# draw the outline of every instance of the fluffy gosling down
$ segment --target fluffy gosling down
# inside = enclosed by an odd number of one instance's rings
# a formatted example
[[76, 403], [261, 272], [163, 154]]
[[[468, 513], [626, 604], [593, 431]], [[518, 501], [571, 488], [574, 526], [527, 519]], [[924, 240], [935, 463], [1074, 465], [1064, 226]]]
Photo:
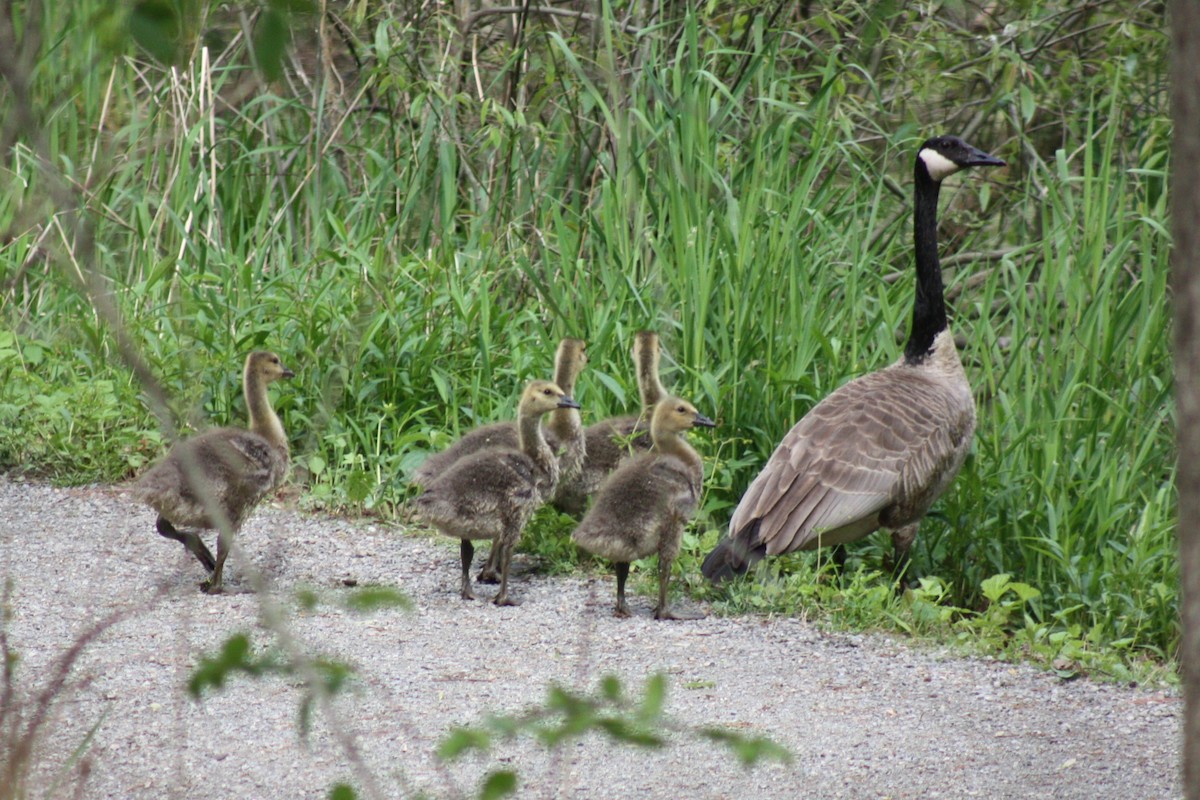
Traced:
[[[424, 488], [460, 460], [482, 450], [501, 448], [519, 449], [518, 426], [515, 421], [509, 420], [480, 426], [468, 432], [444, 450], [429, 456], [413, 474], [410, 482]], [[564, 409], [551, 413], [545, 432], [548, 444], [560, 457], [561, 485], [576, 478], [583, 464], [583, 440], [580, 434], [581, 426], [578, 410]], [[576, 383], [588, 360], [586, 343], [580, 339], [564, 338], [559, 344], [555, 354], [554, 382], [569, 396], [574, 397]]]
[[[471, 430], [446, 449], [429, 457], [413, 475], [412, 482], [419, 486], [426, 486], [465, 457], [484, 450], [504, 448], [520, 450], [517, 422], [510, 420], [485, 425]], [[560, 477], [556, 485], [555, 495], [579, 477], [585, 454], [585, 444], [581, 418], [578, 408], [565, 407], [552, 411], [542, 429], [548, 444], [558, 460]], [[555, 356], [555, 384], [573, 398], [577, 380], [588, 361], [586, 343], [579, 339], [565, 338], [559, 343]], [[477, 578], [481, 583], [499, 583], [499, 550], [493, 547]]]
[[585, 453], [580, 471], [570, 480], [565, 476], [561, 487], [554, 498], [554, 505], [563, 512], [579, 515], [584, 512], [589, 497], [595, 494], [606, 477], [626, 459], [637, 452], [644, 452], [650, 449], [649, 421], [656, 404], [668, 395], [660, 380], [659, 371], [661, 350], [658, 335], [651, 331], [641, 331], [635, 334], [632, 351], [642, 408], [638, 414], [615, 417], [596, 422], [584, 429]]
[[444, 534], [461, 540], [461, 597], [474, 600], [469, 574], [474, 552], [473, 540], [491, 540], [499, 555], [500, 587], [494, 601], [498, 605], [518, 605], [508, 594], [508, 576], [512, 550], [534, 511], [554, 493], [559, 477], [559, 463], [543, 435], [540, 417], [561, 408], [578, 409], [578, 404], [557, 385], [548, 381], [533, 381], [525, 388], [518, 406], [518, 449], [496, 448], [479, 451], [460, 460], [434, 480], [414, 502], [417, 515]]
[[659, 577], [658, 603], [654, 611], [655, 619], [696, 619], [698, 615], [673, 611], [668, 607], [667, 590], [672, 565], [679, 551], [683, 531], [698, 502], [703, 480], [703, 460], [686, 439], [686, 432], [695, 426], [714, 427], [716, 423], [698, 412], [690, 403], [677, 397], [666, 397], [655, 406], [650, 427], [653, 448], [628, 460], [607, 478], [599, 491], [591, 508], [577, 527], [572, 538], [581, 548], [614, 562], [617, 579], [616, 616], [627, 618], [630, 614], [625, 598], [625, 585], [631, 561], [654, 554], [658, 555]]
[[[249, 429], [229, 427], [215, 429], [176, 443], [164, 459], [145, 473], [132, 488], [135, 496], [158, 512], [157, 531], [163, 536], [182, 543], [211, 574], [200, 588], [209, 593], [221, 593], [223, 566], [232, 543], [231, 538], [262, 499], [280, 486], [288, 470], [289, 448], [285, 432], [270, 403], [266, 387], [272, 382], [295, 376], [273, 352], [257, 351], [247, 356], [243, 374], [243, 389], [249, 417]], [[226, 531], [218, 534], [216, 559], [196, 531], [178, 528]]]

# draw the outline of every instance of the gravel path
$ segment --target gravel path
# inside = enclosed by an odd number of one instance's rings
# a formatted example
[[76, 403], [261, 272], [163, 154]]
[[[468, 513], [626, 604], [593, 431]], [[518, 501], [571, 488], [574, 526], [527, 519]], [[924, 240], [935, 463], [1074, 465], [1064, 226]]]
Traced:
[[[353, 662], [359, 680], [333, 704], [338, 723], [319, 715], [306, 741], [296, 732], [302, 689], [294, 678], [235, 679], [223, 690], [194, 703], [182, 689], [195, 663], [236, 631], [248, 631], [260, 647], [271, 639], [258, 624], [260, 597], [249, 592], [209, 598], [196, 590], [200, 566], [153, 530], [153, 515], [118, 488], [59, 489], [0, 479], [0, 579], [15, 582], [10, 644], [19, 652], [18, 682], [28, 694], [50, 681], [49, 667], [81, 632], [115, 608], [138, 608], [85, 651], [54, 709], [30, 796], [73, 796], [81, 770], [58, 768], [87, 737], [82, 798], [322, 798], [338, 780], [365, 786], [342, 745], [350, 737], [384, 797], [473, 795], [484, 772], [506, 766], [520, 773], [519, 797], [804, 798], [1178, 798], [1182, 704], [1177, 694], [1058, 679], [1034, 669], [917, 650], [889, 637], [824, 634], [794, 619], [710, 618], [695, 622], [659, 623], [650, 618], [651, 598], [631, 596], [634, 619], [612, 618], [612, 581], [522, 577], [515, 583], [520, 608], [462, 602], [457, 595], [458, 548], [453, 542], [406, 535], [400, 528], [264, 508], [249, 521], [227, 571], [236, 586], [255, 564], [283, 591], [314, 587], [330, 601], [290, 617], [290, 630], [306, 650]], [[543, 699], [548, 682], [591, 690], [601, 675], [616, 674], [633, 688], [657, 671], [669, 675], [667, 710], [674, 720], [730, 726], [743, 734], [766, 734], [793, 752], [794, 762], [743, 769], [725, 749], [685, 736], [652, 753], [589, 738], [554, 756], [526, 741], [500, 744], [491, 754], [440, 765], [432, 751], [452, 725], [477, 723], [488, 711], [517, 711]], [[416, 607], [355, 616], [337, 608], [347, 580], [399, 586]], [[146, 604], [164, 581], [171, 590], [154, 604]], [[42, 791], [65, 774], [66, 784], [44, 795]]]

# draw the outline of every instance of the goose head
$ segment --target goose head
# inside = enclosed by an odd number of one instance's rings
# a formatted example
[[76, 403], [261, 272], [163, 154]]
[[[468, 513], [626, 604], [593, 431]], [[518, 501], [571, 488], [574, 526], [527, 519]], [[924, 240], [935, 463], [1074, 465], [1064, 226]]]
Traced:
[[246, 369], [247, 376], [254, 375], [267, 384], [281, 379], [295, 378], [295, 373], [283, 365], [279, 356], [272, 352], [266, 351], [256, 351], [247, 356]]
[[580, 407], [568, 394], [554, 382], [538, 380], [528, 383], [522, 395], [519, 406], [519, 415], [524, 416], [538, 416], [560, 408], [572, 408], [576, 409]]
[[716, 423], [711, 419], [699, 413], [697, 409], [690, 403], [678, 397], [671, 396], [664, 399], [657, 404], [651, 424], [652, 435], [656, 437], [681, 434], [694, 427], [715, 427]]
[[964, 168], [980, 166], [1005, 166], [1006, 162], [977, 148], [957, 136], [943, 135], [931, 138], [924, 142], [918, 152], [917, 165], [918, 171], [924, 170], [925, 174], [934, 181], [938, 182]]

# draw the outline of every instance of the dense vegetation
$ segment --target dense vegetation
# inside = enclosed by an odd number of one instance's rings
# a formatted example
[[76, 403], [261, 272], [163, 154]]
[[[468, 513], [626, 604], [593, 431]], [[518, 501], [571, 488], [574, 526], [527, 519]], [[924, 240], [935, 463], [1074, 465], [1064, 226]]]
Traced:
[[[578, 396], [591, 419], [635, 405], [628, 349], [635, 329], [658, 329], [668, 354], [665, 382], [721, 423], [714, 435], [696, 437], [711, 474], [702, 517], [688, 538], [680, 567], [694, 589], [730, 608], [831, 613], [852, 624], [943, 625], [1071, 667], [1093, 650], [1169, 661], [1178, 638], [1168, 320], [1166, 33], [1159, 4], [1138, 2], [893, 3], [574, 3], [548, 13], [455, 15], [446, 3], [331, 4], [324, 15], [303, 15], [292, 2], [253, 8], [146, 2], [125, 6], [84, 2], [18, 5], [0, 99], [4, 167], [0, 179], [0, 466], [67, 482], [126, 479], [161, 451], [166, 441], [128, 356], [143, 353], [168, 393], [180, 428], [241, 419], [239, 362], [251, 347], [277, 348], [299, 377], [277, 394], [309, 504], [392, 515], [405, 498], [407, 472], [468, 425], [509, 415], [520, 383], [549, 373], [554, 343], [567, 334], [589, 340], [591, 360]], [[782, 558], [755, 581], [717, 592], [700, 585], [695, 562], [721, 535], [731, 506], [788, 427], [832, 388], [898, 357], [912, 300], [909, 181], [914, 147], [933, 132], [955, 132], [1009, 161], [1009, 169], [957, 176], [943, 190], [941, 240], [953, 315], [981, 412], [973, 457], [924, 525], [913, 552], [923, 587], [900, 603], [875, 573], [889, 545], [881, 535], [854, 550], [864, 570], [840, 586], [823, 581], [817, 555]], [[543, 518], [529, 545], [550, 560], [575, 560], [559, 519]], [[295, 35], [286, 51], [271, 47], [286, 23]]]

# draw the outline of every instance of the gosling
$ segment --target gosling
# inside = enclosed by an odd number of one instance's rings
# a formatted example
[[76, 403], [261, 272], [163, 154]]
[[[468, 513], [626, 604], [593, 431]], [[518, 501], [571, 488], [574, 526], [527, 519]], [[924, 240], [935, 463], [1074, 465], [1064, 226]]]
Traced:
[[[208, 594], [222, 593], [223, 567], [235, 534], [262, 499], [280, 486], [288, 470], [289, 446], [282, 424], [271, 406], [266, 387], [272, 382], [295, 376], [273, 352], [253, 351], [246, 359], [243, 375], [243, 389], [249, 417], [249, 428], [223, 427], [177, 442], [162, 461], [145, 473], [133, 487], [133, 494], [157, 512], [156, 530], [164, 537], [180, 542], [211, 574], [200, 586]], [[216, 559], [196, 531], [180, 529], [218, 530]]]
[[500, 588], [493, 601], [497, 605], [519, 605], [508, 593], [508, 579], [512, 550], [533, 512], [553, 494], [559, 479], [559, 464], [546, 441], [540, 422], [541, 416], [561, 408], [579, 408], [578, 404], [557, 385], [548, 381], [533, 381], [525, 388], [518, 406], [518, 429], [519, 449], [497, 448], [483, 450], [461, 459], [431, 483], [414, 502], [417, 515], [444, 534], [461, 540], [461, 598], [474, 600], [469, 574], [474, 552], [473, 540], [490, 539], [499, 554]]
[[597, 494], [593, 505], [574, 532], [572, 538], [581, 548], [614, 562], [617, 580], [616, 617], [631, 616], [625, 597], [625, 585], [631, 561], [657, 553], [659, 570], [658, 603], [654, 611], [655, 619], [694, 620], [702, 615], [673, 611], [668, 606], [667, 590], [672, 565], [679, 551], [684, 528], [697, 506], [703, 480], [703, 460], [686, 439], [686, 432], [693, 427], [715, 427], [714, 421], [702, 415], [689, 403], [677, 397], [667, 397], [655, 406], [650, 429], [653, 446], [650, 452], [637, 455], [627, 461], [608, 477]]
[[[411, 482], [419, 487], [426, 487], [460, 460], [479, 451], [498, 448], [519, 449], [517, 423], [511, 420], [483, 425], [468, 432], [446, 449], [430, 456], [412, 475]], [[584, 459], [582, 425], [577, 410], [566, 409], [552, 414], [545, 432], [548, 444], [559, 456], [562, 484], [573, 481], [581, 469]], [[569, 396], [574, 396], [576, 382], [587, 362], [586, 343], [579, 339], [565, 338], [559, 343], [555, 356], [555, 383]]]
[[564, 481], [554, 500], [554, 506], [565, 513], [580, 515], [584, 512], [589, 497], [595, 494], [606, 477], [626, 459], [636, 453], [649, 451], [652, 444], [648, 423], [657, 403], [668, 395], [659, 377], [660, 345], [658, 335], [651, 331], [641, 331], [635, 334], [632, 353], [642, 407], [638, 414], [614, 417], [596, 422], [584, 429], [585, 454], [580, 472], [576, 478]]

